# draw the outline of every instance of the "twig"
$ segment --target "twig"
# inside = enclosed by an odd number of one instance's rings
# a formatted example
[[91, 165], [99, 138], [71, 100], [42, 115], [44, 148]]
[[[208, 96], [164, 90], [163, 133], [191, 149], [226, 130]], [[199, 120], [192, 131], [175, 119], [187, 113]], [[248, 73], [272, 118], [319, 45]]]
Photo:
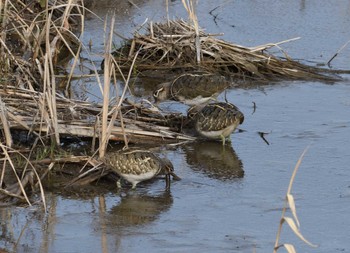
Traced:
[[348, 41], [335, 53], [327, 63], [327, 64], [330, 68], [330, 64], [333, 59], [338, 56], [338, 55], [350, 42], [350, 40]]

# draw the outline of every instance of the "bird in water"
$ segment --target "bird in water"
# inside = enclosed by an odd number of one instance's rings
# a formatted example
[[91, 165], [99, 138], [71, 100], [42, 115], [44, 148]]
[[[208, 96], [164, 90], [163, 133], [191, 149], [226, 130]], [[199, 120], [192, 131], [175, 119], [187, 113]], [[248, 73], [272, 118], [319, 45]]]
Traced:
[[156, 104], [157, 103], [167, 100], [171, 100], [178, 101], [191, 106], [193, 105], [204, 104], [216, 99], [219, 94], [232, 84], [228, 81], [227, 81], [225, 77], [216, 74], [202, 73], [198, 74], [192, 73], [187, 73], [179, 76], [172, 81], [159, 84], [157, 88], [153, 94]]
[[[122, 178], [132, 184], [132, 189], [135, 189], [137, 184], [143, 181], [149, 180], [159, 175], [165, 175], [166, 179], [166, 190], [170, 189], [170, 176], [173, 176], [173, 179], [180, 180], [180, 178], [174, 173], [174, 169], [171, 161], [166, 158], [161, 158], [156, 155], [150, 151], [142, 150], [133, 150], [131, 151], [122, 151], [110, 153], [106, 154], [103, 160], [106, 166], [113, 170], [115, 172]], [[120, 187], [120, 180], [118, 183], [118, 187]]]
[[244, 115], [236, 106], [231, 103], [225, 102], [217, 102], [215, 103], [211, 103], [204, 106], [194, 106], [189, 109], [188, 114], [188, 118], [192, 119], [195, 128], [198, 133], [202, 136], [209, 139], [221, 139], [224, 146], [227, 137], [236, 129], [238, 125], [243, 123], [244, 119]]

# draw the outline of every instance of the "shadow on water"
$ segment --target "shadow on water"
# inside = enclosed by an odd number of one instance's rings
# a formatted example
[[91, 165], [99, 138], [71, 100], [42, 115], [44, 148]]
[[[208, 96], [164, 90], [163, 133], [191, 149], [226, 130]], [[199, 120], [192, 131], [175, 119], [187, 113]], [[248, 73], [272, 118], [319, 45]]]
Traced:
[[185, 153], [186, 161], [192, 170], [206, 174], [208, 177], [224, 181], [232, 180], [238, 178], [242, 178], [244, 175], [243, 165], [230, 143], [224, 146], [223, 146], [221, 142], [209, 141], [203, 141], [199, 142], [195, 142], [182, 147]]
[[125, 227], [131, 227], [136, 225], [138, 226], [145, 225], [154, 221], [157, 220], [160, 215], [170, 209], [173, 203], [173, 199], [171, 193], [167, 191], [163, 191], [156, 194], [144, 193], [137, 191], [129, 190], [125, 196], [121, 196], [120, 203], [112, 207], [108, 213], [107, 217], [110, 228], [117, 229], [121, 229]]

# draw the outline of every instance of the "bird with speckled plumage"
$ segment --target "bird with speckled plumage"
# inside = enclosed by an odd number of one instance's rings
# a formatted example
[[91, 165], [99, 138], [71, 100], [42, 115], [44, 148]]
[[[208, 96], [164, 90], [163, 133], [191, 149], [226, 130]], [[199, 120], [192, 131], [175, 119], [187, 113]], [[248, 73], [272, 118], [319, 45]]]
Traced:
[[202, 136], [209, 139], [221, 139], [224, 146], [225, 145], [225, 141], [237, 127], [239, 125], [243, 123], [244, 119], [244, 115], [236, 106], [231, 103], [225, 102], [217, 102], [206, 105], [202, 107], [195, 106], [190, 108], [188, 112], [188, 117], [193, 120], [196, 131]]
[[156, 103], [168, 100], [178, 101], [191, 106], [193, 105], [206, 104], [211, 101], [215, 100], [218, 95], [227, 88], [231, 86], [231, 84], [225, 77], [216, 74], [202, 73], [198, 74], [194, 73], [187, 73], [181, 75], [177, 77], [172, 81], [159, 84], [153, 94]]
[[[179, 180], [180, 178], [174, 173], [174, 169], [172, 163], [166, 158], [161, 158], [152, 152], [145, 150], [133, 150], [129, 151], [122, 151], [110, 153], [107, 153], [103, 159], [104, 164], [115, 172], [122, 178], [132, 184], [132, 189], [135, 189], [137, 184], [143, 181], [149, 180], [159, 175], [165, 175], [166, 179], [166, 188], [169, 189], [170, 187], [170, 174], [175, 179]], [[120, 181], [118, 185], [120, 187]]]

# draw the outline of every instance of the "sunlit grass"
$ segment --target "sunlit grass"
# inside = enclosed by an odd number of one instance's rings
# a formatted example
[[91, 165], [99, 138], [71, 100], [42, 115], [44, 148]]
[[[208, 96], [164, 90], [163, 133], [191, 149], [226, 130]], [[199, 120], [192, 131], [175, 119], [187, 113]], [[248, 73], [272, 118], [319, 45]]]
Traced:
[[[282, 215], [279, 226], [276, 238], [273, 252], [276, 253], [282, 246], [290, 253], [295, 253], [296, 251], [293, 245], [289, 243], [284, 243], [280, 244], [280, 240], [282, 228], [284, 223], [288, 224], [289, 228], [293, 231], [295, 235], [308, 245], [312, 247], [316, 247], [318, 246], [313, 244], [304, 238], [299, 229], [300, 225], [298, 217], [296, 212], [296, 208], [294, 198], [291, 192], [295, 177], [303, 158], [307, 151], [307, 147], [300, 157], [294, 169], [290, 180], [285, 199], [284, 206], [282, 211]], [[288, 207], [293, 217], [287, 216], [287, 211]]]

